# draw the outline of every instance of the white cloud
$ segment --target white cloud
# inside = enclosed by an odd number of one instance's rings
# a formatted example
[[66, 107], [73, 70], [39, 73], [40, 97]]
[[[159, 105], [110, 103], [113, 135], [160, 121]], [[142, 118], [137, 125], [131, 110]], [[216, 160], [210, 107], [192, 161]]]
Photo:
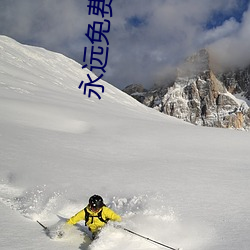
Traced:
[[240, 25], [233, 17], [228, 20], [225, 21], [222, 25], [215, 28], [209, 30], [205, 30], [200, 39], [200, 43], [203, 44], [210, 44], [215, 41], [217, 41], [226, 37], [231, 36], [236, 34], [240, 27]]
[[[241, 44], [243, 50], [248, 48], [249, 34], [249, 18], [247, 12], [241, 24], [232, 18], [212, 30], [205, 30], [206, 25], [216, 12], [221, 12], [229, 16], [238, 5], [239, 0], [177, 0], [116, 0], [112, 1], [113, 15], [111, 19], [111, 30], [108, 36], [110, 43], [110, 50], [105, 78], [115, 85], [121, 88], [130, 83], [135, 82], [144, 83], [148, 85], [153, 83], [156, 76], [163, 77], [166, 68], [171, 68], [184, 58], [199, 49], [212, 43], [214, 49], [219, 51]], [[86, 33], [88, 24], [95, 18], [87, 15], [87, 1], [77, 0], [46, 0], [42, 1], [22, 0], [15, 0], [11, 1], [1, 0], [0, 5], [0, 33], [8, 35], [20, 41], [32, 43], [53, 50], [61, 52], [74, 58], [80, 62], [84, 51], [84, 47], [90, 45], [84, 34]], [[142, 25], [132, 25], [137, 16], [142, 21]]]
[[215, 42], [210, 45], [210, 49], [216, 57], [217, 62], [223, 64], [226, 66], [247, 66], [250, 62], [250, 58], [249, 54], [250, 48], [250, 8], [248, 11], [244, 13], [244, 15], [241, 23], [238, 24], [238, 28], [233, 32], [227, 36], [221, 39], [216, 40]]

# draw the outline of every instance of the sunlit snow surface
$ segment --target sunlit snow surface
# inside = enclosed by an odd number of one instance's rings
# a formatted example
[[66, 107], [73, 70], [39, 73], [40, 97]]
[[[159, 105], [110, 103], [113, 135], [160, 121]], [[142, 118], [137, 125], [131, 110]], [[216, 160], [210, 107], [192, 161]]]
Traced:
[[0, 36], [0, 193], [1, 228], [0, 249], [43, 249], [138, 250], [164, 249], [162, 247], [110, 225], [103, 230], [97, 240], [92, 243], [85, 234], [84, 222], [68, 230], [62, 239], [50, 239], [36, 222], [37, 219], [52, 229], [65, 222], [57, 216], [68, 218], [83, 208], [87, 204], [89, 196], [96, 193], [102, 195], [106, 204], [123, 217], [122, 226], [164, 244], [185, 250], [237, 250], [250, 250], [250, 160], [249, 151], [250, 137], [248, 132], [221, 129], [197, 127], [159, 113], [144, 106], [106, 82], [100, 81], [105, 88], [101, 101], [94, 95], [89, 99], [78, 87], [82, 80], [87, 81], [87, 74], [92, 72], [81, 69], [81, 65], [61, 55], [39, 48], [24, 46], [4, 36]]

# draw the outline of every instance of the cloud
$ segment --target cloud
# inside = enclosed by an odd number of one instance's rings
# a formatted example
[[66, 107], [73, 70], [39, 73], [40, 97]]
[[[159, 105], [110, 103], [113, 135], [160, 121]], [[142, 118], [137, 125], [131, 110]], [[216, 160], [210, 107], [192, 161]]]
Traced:
[[[249, 41], [249, 13], [245, 12], [242, 22], [233, 15], [242, 8], [238, 0], [199, 0], [153, 0], [113, 0], [112, 4], [113, 14], [111, 20], [111, 30], [107, 36], [110, 43], [108, 61], [104, 78], [120, 89], [131, 83], [141, 83], [148, 87], [160, 79], [165, 79], [168, 72], [172, 72], [172, 68], [192, 53], [205, 46], [211, 46], [214, 52], [226, 61], [230, 60], [227, 55], [227, 49], [235, 48], [241, 44], [242, 56], [247, 48], [249, 52], [247, 40]], [[45, 0], [41, 1], [25, 0], [0, 0], [0, 33], [10, 36], [21, 42], [41, 46], [54, 51], [60, 52], [81, 62], [85, 46], [90, 47], [90, 43], [85, 35], [88, 25], [96, 21], [96, 17], [88, 15], [87, 10], [88, 1], [76, 0]], [[208, 25], [213, 23], [213, 28], [208, 30]], [[223, 22], [219, 23], [217, 18], [222, 17]]]
[[[207, 30], [206, 26], [213, 16], [213, 13], [220, 13], [226, 16], [230, 16], [237, 7], [237, 1], [213, 1], [198, 1], [194, 0], [180, 1], [135, 1], [125, 8], [117, 8], [121, 14], [119, 22], [119, 27], [114, 24], [116, 28], [111, 38], [115, 45], [110, 48], [114, 50], [112, 58], [118, 57], [114, 61], [110, 62], [112, 68], [116, 67], [120, 75], [115, 77], [120, 81], [141, 83], [148, 85], [148, 86], [159, 79], [164, 79], [168, 71], [176, 65], [182, 60], [199, 49], [225, 37], [233, 32], [237, 32], [240, 28], [240, 24], [233, 18], [229, 18], [220, 26], [212, 30]], [[138, 19], [143, 20], [142, 25], [138, 27], [131, 25], [129, 30], [126, 17], [134, 18], [135, 14]]]
[[24, 0], [20, 1], [16, 0], [11, 1], [5, 0], [0, 1], [0, 33], [11, 36], [21, 42], [32, 44], [40, 46], [70, 55], [72, 52], [66, 48], [72, 49], [71, 44], [74, 44], [73, 52], [79, 50], [78, 47], [83, 48], [86, 43], [83, 38], [86, 31], [86, 25], [88, 17], [86, 10], [79, 1], [55, 0], [34, 1], [30, 0]]
[[240, 27], [240, 25], [233, 17], [228, 20], [225, 21], [222, 25], [212, 29], [204, 31], [204, 33], [201, 37], [200, 42], [202, 44], [210, 44], [216, 41], [220, 40], [233, 34], [237, 33]]
[[220, 64], [224, 65], [225, 67], [246, 66], [250, 64], [250, 55], [249, 57], [250, 45], [249, 41], [250, 39], [250, 9], [244, 13], [241, 23], [238, 23], [238, 27], [224, 37], [220, 39], [215, 40], [214, 42], [210, 44], [210, 50], [214, 56], [216, 61]]

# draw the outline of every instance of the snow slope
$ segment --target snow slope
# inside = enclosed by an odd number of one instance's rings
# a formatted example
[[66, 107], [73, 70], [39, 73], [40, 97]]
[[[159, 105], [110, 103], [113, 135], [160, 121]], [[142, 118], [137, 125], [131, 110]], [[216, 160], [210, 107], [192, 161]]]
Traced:
[[105, 92], [100, 94], [103, 99], [99, 100], [93, 95], [90, 99], [77, 88], [82, 80], [87, 80], [86, 74], [91, 72], [81, 69], [81, 65], [61, 55], [39, 48], [22, 45], [7, 37], [0, 36], [0, 198], [1, 225], [0, 249], [47, 249], [134, 250], [141, 249], [146, 250], [163, 249], [157, 245], [109, 225], [102, 232], [99, 239], [92, 244], [84, 234], [84, 224], [70, 228], [63, 239], [50, 239], [36, 222], [38, 220], [53, 228], [59, 220], [58, 215], [67, 218], [79, 211], [87, 204], [89, 196], [96, 193], [102, 195], [107, 205], [113, 209], [123, 217], [122, 226], [172, 247], [180, 247], [186, 250], [209, 250], [216, 249], [225, 250], [250, 250], [250, 203], [249, 199], [250, 189], [249, 145], [250, 137], [248, 132], [197, 127], [167, 116], [144, 106], [106, 82], [99, 82], [105, 86]]

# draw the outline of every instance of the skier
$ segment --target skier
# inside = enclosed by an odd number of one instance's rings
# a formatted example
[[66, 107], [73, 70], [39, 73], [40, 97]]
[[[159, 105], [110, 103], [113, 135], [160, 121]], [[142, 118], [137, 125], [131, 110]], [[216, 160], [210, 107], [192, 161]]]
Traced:
[[86, 207], [70, 218], [67, 222], [67, 224], [71, 225], [75, 224], [81, 220], [85, 220], [85, 224], [89, 229], [92, 233], [92, 238], [94, 239], [97, 235], [101, 228], [105, 226], [106, 223], [110, 220], [119, 222], [121, 221], [121, 217], [112, 210], [110, 208], [106, 207], [101, 196], [97, 195], [94, 195], [89, 198], [89, 203]]

